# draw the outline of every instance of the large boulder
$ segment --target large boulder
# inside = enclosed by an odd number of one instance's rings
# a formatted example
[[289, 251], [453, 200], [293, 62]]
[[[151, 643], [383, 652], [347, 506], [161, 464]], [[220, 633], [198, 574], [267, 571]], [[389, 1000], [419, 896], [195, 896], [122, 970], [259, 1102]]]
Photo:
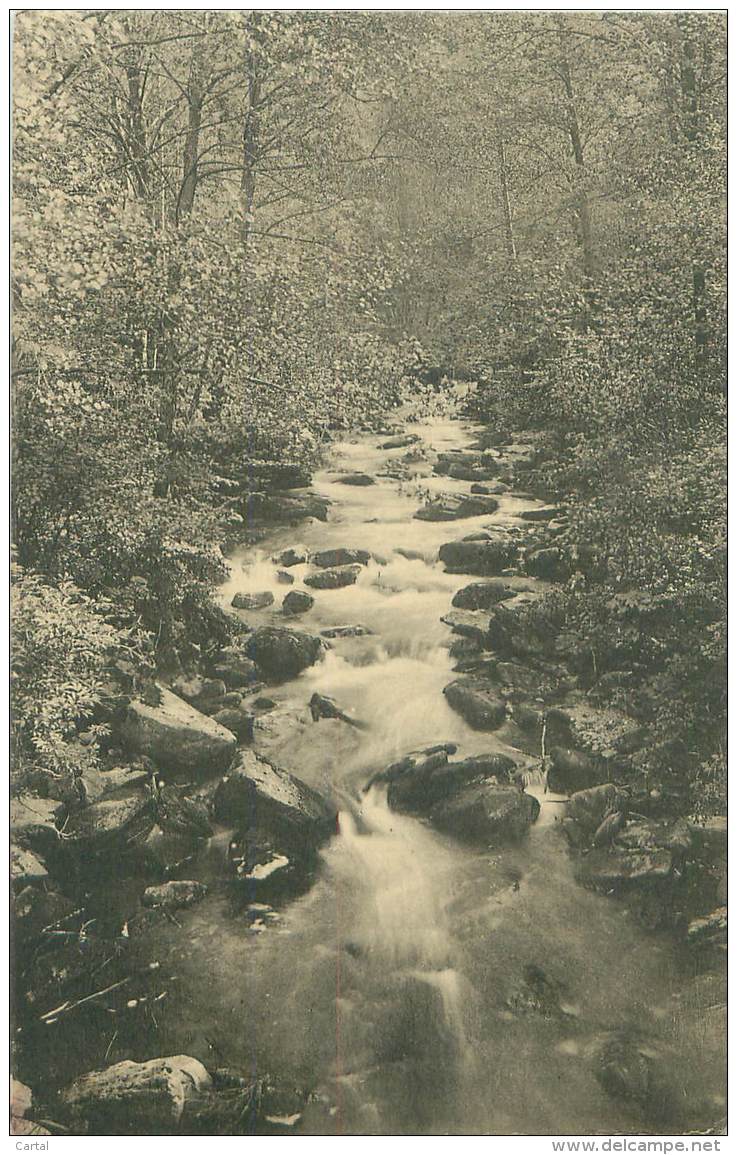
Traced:
[[42, 855], [54, 849], [60, 838], [56, 823], [63, 809], [58, 801], [40, 798], [26, 792], [10, 799], [9, 819], [13, 840], [17, 845]]
[[346, 564], [318, 571], [305, 577], [303, 582], [312, 588], [319, 589], [338, 589], [354, 584], [362, 571], [362, 566], [358, 564]]
[[155, 806], [152, 794], [148, 791], [131, 793], [122, 797], [106, 798], [71, 815], [64, 828], [64, 849], [66, 853], [89, 855], [118, 853], [144, 841], [152, 830], [155, 823]]
[[448, 764], [448, 754], [456, 753], [457, 746], [453, 743], [443, 743], [412, 751], [396, 762], [375, 774], [369, 781], [365, 789], [369, 789], [374, 785], [380, 783], [391, 783], [406, 777], [412, 779], [424, 781], [429, 773], [436, 768]]
[[203, 678], [195, 675], [191, 677], [180, 676], [172, 684], [171, 689], [178, 697], [182, 698], [202, 713], [209, 714], [220, 707], [221, 701], [228, 691], [225, 680], [221, 678]]
[[274, 563], [280, 566], [287, 568], [307, 562], [309, 554], [306, 546], [298, 545], [292, 547], [286, 548], [273, 558]]
[[105, 1069], [88, 1072], [60, 1092], [59, 1099], [62, 1107], [76, 1124], [86, 1124], [91, 1133], [103, 1135], [170, 1134], [178, 1129], [186, 1104], [211, 1088], [212, 1080], [204, 1066], [197, 1060], [188, 1056], [179, 1055], [166, 1058], [158, 1058], [140, 1063], [126, 1060]]
[[644, 847], [640, 849], [627, 849], [618, 845], [591, 849], [578, 863], [577, 872], [579, 880], [584, 884], [606, 893], [622, 893], [642, 888], [651, 889], [660, 887], [671, 879], [673, 868], [673, 854], [665, 847]]
[[452, 631], [460, 637], [473, 640], [480, 648], [484, 648], [487, 640], [488, 626], [488, 617], [481, 612], [471, 610], [455, 609], [443, 615], [440, 621], [449, 626]]
[[256, 593], [239, 592], [234, 595], [231, 602], [232, 607], [239, 610], [258, 610], [266, 608], [274, 603], [274, 594], [270, 591], [261, 591]]
[[552, 645], [552, 629], [542, 620], [536, 620], [528, 614], [530, 607], [540, 598], [536, 591], [523, 591], [493, 608], [489, 622], [489, 635], [491, 646], [501, 654], [506, 654], [527, 658], [539, 659], [545, 657]]
[[478, 582], [472, 583], [458, 590], [452, 600], [452, 606], [462, 609], [475, 610], [489, 609], [499, 603], [515, 596], [515, 591], [499, 579], [486, 582]]
[[11, 841], [10, 850], [10, 868], [11, 880], [15, 888], [24, 887], [31, 883], [41, 882], [48, 877], [48, 870], [39, 855], [24, 847], [19, 846]]
[[103, 770], [95, 766], [86, 767], [82, 776], [75, 781], [76, 791], [76, 798], [72, 804], [71, 798], [66, 802], [70, 810], [77, 810], [83, 805], [90, 805], [108, 797], [129, 793], [134, 788], [143, 786], [148, 783], [150, 776], [148, 769], [140, 764], [132, 766], [118, 766]]
[[454, 796], [466, 788], [469, 784], [483, 782], [508, 783], [515, 769], [513, 760], [501, 754], [488, 754], [471, 757], [454, 762], [436, 755], [409, 767], [404, 772], [390, 779], [388, 790], [388, 802], [393, 809], [429, 815], [435, 805]]
[[460, 838], [475, 841], [496, 843], [521, 838], [539, 815], [540, 805], [537, 799], [514, 786], [502, 785], [486, 780], [468, 786], [456, 794], [435, 804], [430, 811], [429, 817], [436, 827]]
[[255, 631], [248, 641], [247, 648], [248, 656], [254, 660], [260, 672], [267, 680], [276, 682], [283, 681], [296, 677], [305, 669], [314, 664], [322, 655], [323, 647], [319, 638], [300, 631], [282, 627], [265, 627]]
[[596, 1079], [608, 1094], [617, 1099], [632, 1102], [644, 1108], [648, 1106], [652, 1098], [654, 1089], [652, 1072], [648, 1049], [623, 1034], [617, 1034], [607, 1039], [596, 1056], [594, 1070]]
[[445, 565], [446, 573], [464, 573], [482, 576], [498, 574], [512, 564], [516, 557], [517, 545], [505, 535], [492, 540], [474, 542], [454, 541], [443, 544], [439, 551], [439, 560]]
[[607, 815], [618, 812], [624, 800], [614, 782], [603, 784], [575, 792], [569, 797], [564, 827], [566, 833], [573, 845], [579, 847], [588, 846]]
[[495, 688], [490, 687], [480, 680], [468, 676], [451, 682], [443, 691], [450, 707], [460, 714], [473, 729], [482, 730], [495, 730], [504, 723], [506, 716], [506, 703]]
[[458, 450], [440, 453], [434, 468], [435, 473], [449, 476], [455, 479], [474, 482], [481, 482], [493, 480], [499, 472], [499, 466], [494, 454]]
[[284, 847], [300, 849], [316, 847], [335, 832], [335, 811], [324, 798], [297, 778], [250, 751], [246, 751], [218, 788], [214, 801], [215, 816], [220, 821], [240, 827], [258, 828], [270, 832]]
[[608, 776], [605, 762], [589, 753], [556, 746], [551, 749], [550, 754], [551, 763], [548, 776], [548, 782], [550, 789], [557, 793], [572, 794], [606, 782]]
[[320, 568], [329, 568], [357, 564], [362, 566], [367, 565], [370, 559], [369, 551], [360, 549], [339, 547], [319, 551], [311, 555], [310, 561]]
[[149, 705], [142, 701], [133, 702], [129, 707], [121, 735], [128, 750], [135, 755], [146, 755], [170, 775], [203, 777], [226, 769], [235, 751], [236, 739], [233, 734], [218, 723], [195, 709], [169, 690], [161, 688], [161, 702], [157, 705]]
[[647, 737], [647, 730], [631, 717], [617, 709], [593, 705], [585, 699], [562, 707], [551, 708], [548, 712], [548, 729], [552, 743], [592, 753], [602, 751], [609, 757], [631, 754], [642, 748]]
[[248, 522], [255, 519], [275, 523], [293, 524], [310, 517], [323, 522], [327, 521], [330, 503], [328, 499], [313, 493], [305, 493], [297, 496], [293, 493], [275, 492], [268, 493], [252, 493], [245, 498], [242, 513]]
[[219, 651], [211, 667], [213, 675], [224, 683], [228, 691], [232, 691], [253, 685], [259, 681], [259, 672], [254, 662], [242, 650], [235, 646], [225, 647]]
[[563, 512], [560, 507], [552, 506], [544, 506], [523, 511], [519, 515], [520, 519], [530, 522], [546, 522], [558, 518]]
[[314, 599], [311, 595], [304, 591], [296, 590], [290, 590], [285, 596], [282, 603], [282, 608], [284, 613], [290, 615], [298, 615], [306, 612], [310, 610], [314, 604]]
[[221, 726], [233, 733], [240, 743], [250, 742], [253, 737], [254, 717], [253, 713], [240, 704], [236, 706], [226, 706], [214, 713], [211, 718]]
[[196, 796], [188, 796], [183, 788], [165, 784], [159, 785], [155, 792], [156, 820], [161, 829], [168, 833], [181, 834], [194, 839], [210, 838], [213, 833], [206, 802]]
[[531, 576], [554, 581], [565, 581], [571, 575], [571, 566], [561, 551], [556, 547], [545, 547], [532, 550], [525, 558], [525, 570]]
[[305, 467], [295, 462], [283, 461], [271, 461], [258, 460], [248, 461], [240, 477], [241, 485], [244, 490], [267, 490], [271, 489], [286, 490], [304, 488], [310, 485], [311, 475]]
[[415, 519], [430, 521], [448, 521], [468, 518], [495, 513], [498, 508], [498, 502], [494, 497], [477, 495], [460, 495], [444, 493], [436, 496], [414, 514]]

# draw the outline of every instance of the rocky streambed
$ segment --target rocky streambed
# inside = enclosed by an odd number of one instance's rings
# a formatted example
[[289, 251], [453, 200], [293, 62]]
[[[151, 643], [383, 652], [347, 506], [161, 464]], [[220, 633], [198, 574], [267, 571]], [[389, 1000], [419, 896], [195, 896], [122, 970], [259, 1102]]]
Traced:
[[89, 777], [82, 798], [23, 796], [13, 802], [18, 1007], [15, 1038], [19, 1127], [98, 1133], [580, 1133], [705, 1131], [717, 1128], [724, 1111], [724, 829], [718, 821], [699, 827], [670, 815], [657, 794], [634, 779], [631, 762], [644, 738], [635, 720], [598, 703], [581, 677], [575, 645], [541, 627], [533, 606], [566, 573], [555, 541], [566, 512], [525, 492], [537, 451], [534, 437], [503, 438], [465, 421], [435, 421], [339, 443], [312, 485], [258, 498], [275, 525], [255, 548], [235, 549], [221, 603], [243, 623], [242, 643], [213, 654], [208, 664], [125, 696], [117, 719], [121, 762]]

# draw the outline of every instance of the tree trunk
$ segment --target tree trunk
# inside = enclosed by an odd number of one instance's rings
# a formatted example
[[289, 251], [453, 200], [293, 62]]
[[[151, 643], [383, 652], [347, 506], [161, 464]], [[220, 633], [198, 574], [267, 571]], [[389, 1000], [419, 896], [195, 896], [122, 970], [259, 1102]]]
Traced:
[[142, 69], [138, 60], [131, 60], [126, 66], [129, 153], [132, 162], [131, 181], [137, 197], [142, 200], [147, 200], [150, 192], [149, 168], [143, 110], [143, 84]]
[[191, 213], [194, 203], [198, 180], [199, 140], [205, 91], [202, 72], [201, 47], [197, 46], [193, 53], [187, 96], [188, 102], [188, 124], [184, 143], [182, 177], [177, 215], [177, 219], [187, 216]]
[[[681, 13], [677, 18], [681, 36], [681, 64], [680, 68], [682, 103], [683, 134], [689, 151], [692, 155], [696, 152], [700, 137], [701, 115], [696, 67], [697, 53], [693, 33], [693, 27], [690, 13]], [[696, 256], [698, 241], [698, 231], [695, 227], [692, 242], [693, 251], [692, 268], [692, 302], [694, 322], [694, 342], [696, 363], [700, 365], [705, 361], [708, 342], [708, 323], [706, 301], [706, 270]]]
[[576, 104], [565, 40], [563, 21], [560, 17], [558, 21], [560, 52], [559, 66], [564, 87], [566, 100], [567, 128], [576, 169], [576, 210], [579, 238], [582, 250], [584, 271], [587, 278], [591, 281], [596, 277], [597, 264], [588, 191], [586, 185], [586, 170], [584, 153]]
[[[248, 239], [253, 221], [256, 185], [256, 167], [259, 159], [260, 141], [259, 109], [261, 98], [261, 80], [259, 76], [259, 64], [256, 52], [251, 52], [249, 56], [247, 94], [247, 106], [245, 112], [242, 140], [242, 162], [241, 185], [242, 219], [242, 233], [244, 241]], [[253, 12], [248, 26], [254, 39], [259, 42], [259, 13]]]
[[502, 132], [498, 129], [496, 134], [500, 184], [506, 248], [509, 259], [513, 262], [517, 262], [517, 253], [513, 227], [513, 222], [509, 189], [505, 144]]

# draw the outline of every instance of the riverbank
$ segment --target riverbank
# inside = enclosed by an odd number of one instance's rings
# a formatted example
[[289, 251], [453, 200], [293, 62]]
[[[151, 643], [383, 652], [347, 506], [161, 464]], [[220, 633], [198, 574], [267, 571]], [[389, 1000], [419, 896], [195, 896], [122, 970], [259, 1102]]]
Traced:
[[[568, 1132], [708, 1129], [721, 1116], [722, 1059], [717, 1031], [703, 1032], [705, 1014], [721, 1022], [721, 954], [711, 943], [697, 952], [684, 941], [689, 923], [710, 904], [689, 911], [690, 873], [707, 851], [696, 835], [631, 791], [620, 797], [633, 730], [628, 720], [595, 710], [560, 639], [536, 631], [533, 604], [556, 580], [553, 540], [566, 514], [525, 493], [525, 476], [535, 465], [535, 440], [520, 437], [503, 446], [470, 421], [435, 421], [339, 444], [313, 481], [310, 519], [269, 531], [256, 546], [234, 551], [220, 601], [242, 624], [241, 644], [217, 655], [208, 670], [185, 671], [126, 708], [123, 730], [138, 781], [120, 783], [66, 821], [49, 812], [45, 835], [28, 835], [27, 849], [65, 867], [23, 882], [29, 931], [31, 1005], [20, 1012], [19, 1076], [32, 1086], [43, 1117], [77, 1129], [104, 1127], [109, 1103], [98, 1085], [65, 1093], [64, 1083], [92, 1066], [181, 1054], [197, 1065], [187, 1093], [165, 1091], [164, 1129], [384, 1133], [391, 1131]], [[151, 1133], [162, 1121], [137, 1119], [133, 1092], [113, 1126], [126, 1133]], [[600, 863], [584, 890], [573, 875]], [[594, 892], [626, 891], [624, 904]], [[445, 747], [403, 763], [410, 751]], [[718, 830], [708, 851], [718, 867]]]

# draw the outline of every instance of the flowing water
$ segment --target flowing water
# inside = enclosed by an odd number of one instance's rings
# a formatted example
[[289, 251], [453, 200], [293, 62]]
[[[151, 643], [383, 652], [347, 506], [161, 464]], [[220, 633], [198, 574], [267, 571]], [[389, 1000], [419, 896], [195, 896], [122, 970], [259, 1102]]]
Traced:
[[[315, 592], [315, 607], [296, 624], [313, 633], [333, 625], [361, 623], [373, 633], [334, 640], [326, 659], [290, 683], [267, 690], [277, 705], [258, 723], [255, 748], [334, 798], [340, 810], [339, 831], [324, 850], [318, 877], [309, 892], [280, 909], [278, 921], [253, 928], [217, 886], [200, 906], [179, 916], [183, 929], [159, 929], [157, 948], [177, 974], [159, 1020], [159, 1053], [191, 1053], [211, 1065], [274, 1074], [314, 1093], [300, 1125], [301, 1133], [638, 1133], [704, 1129], [723, 1113], [720, 975], [696, 966], [666, 935], [645, 931], [626, 907], [576, 886], [565, 841], [557, 826], [563, 800], [539, 792], [541, 817], [521, 844], [496, 850], [470, 849], [389, 808], [381, 788], [362, 789], [372, 773], [415, 747], [453, 740], [461, 755], [513, 748], [534, 755], [512, 723], [491, 735], [474, 732], [447, 705], [441, 689], [453, 678], [449, 628], [440, 622], [456, 589], [473, 579], [444, 573], [436, 558], [441, 543], [492, 523], [520, 527], [518, 516], [533, 500], [505, 494], [496, 514], [449, 524], [412, 520], [423, 489], [467, 492], [468, 484], [434, 477], [420, 458], [412, 467], [423, 475], [412, 483], [379, 476], [377, 485], [361, 488], [335, 483], [335, 472], [353, 468], [377, 475], [408, 450], [380, 451], [376, 435], [335, 445], [328, 468], [317, 476], [314, 487], [333, 501], [329, 522], [276, 532], [262, 548], [234, 557], [223, 603], [239, 590], [274, 590], [274, 609], [243, 615], [252, 624], [285, 623], [277, 609], [286, 590], [269, 558], [281, 548], [300, 541], [310, 549], [346, 546], [367, 549], [375, 557], [351, 588]], [[661, 1085], [655, 1103], [644, 1107], [610, 1098], [595, 1079], [595, 1053], [614, 1031], [634, 1040], [651, 1057]], [[468, 446], [476, 431], [470, 422], [438, 421], [411, 427], [434, 449]], [[524, 1007], [516, 997], [530, 963], [542, 968], [559, 996], [553, 1008]], [[365, 729], [336, 720], [311, 721], [307, 704], [315, 690], [329, 695]], [[214, 838], [208, 852], [216, 875], [226, 834]], [[293, 567], [296, 587], [308, 567]], [[511, 579], [522, 589], [530, 579]]]

